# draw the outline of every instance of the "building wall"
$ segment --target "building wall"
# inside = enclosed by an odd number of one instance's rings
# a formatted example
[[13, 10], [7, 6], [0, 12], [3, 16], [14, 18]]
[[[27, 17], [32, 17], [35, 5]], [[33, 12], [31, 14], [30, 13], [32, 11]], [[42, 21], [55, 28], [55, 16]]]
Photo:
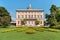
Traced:
[[[16, 12], [16, 26], [21, 26], [21, 20], [23, 20], [23, 19], [28, 19], [29, 18], [29, 14], [31, 17], [30, 19], [32, 19], [32, 20], [30, 20], [30, 24], [27, 23], [26, 25], [32, 25], [32, 26], [35, 26], [35, 20], [33, 20], [35, 15], [36, 16], [36, 19], [40, 21], [40, 24], [38, 25], [43, 26], [44, 25], [44, 15], [43, 15], [43, 12], [41, 11], [39, 12], [37, 11], [37, 12], [35, 12], [33, 11], [33, 12], [30, 12], [30, 11], [29, 12], [28, 11], [26, 12], [24, 11], [22, 12], [20, 11], [20, 12]], [[32, 18], [32, 15], [33, 15], [33, 18]], [[28, 17], [26, 18], [26, 16]], [[41, 17], [42, 16], [42, 17]], [[27, 21], [28, 22], [28, 21]], [[32, 22], [33, 21], [33, 22]], [[32, 24], [33, 23], [33, 24]]]

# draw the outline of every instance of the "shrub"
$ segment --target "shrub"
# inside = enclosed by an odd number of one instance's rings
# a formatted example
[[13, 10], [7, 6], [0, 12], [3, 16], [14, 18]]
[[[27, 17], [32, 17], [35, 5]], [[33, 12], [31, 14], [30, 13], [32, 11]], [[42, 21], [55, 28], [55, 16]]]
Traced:
[[23, 30], [17, 30], [17, 32], [21, 32]]
[[52, 32], [57, 32], [57, 30], [49, 30]]
[[58, 30], [56, 29], [47, 29], [47, 31], [54, 32], [58, 32]]
[[25, 30], [25, 28], [19, 28], [16, 30]]
[[60, 25], [56, 25], [58, 26], [53, 26], [54, 29], [60, 29]]
[[39, 31], [39, 28], [34, 28], [34, 30]]
[[25, 28], [19, 28], [15, 31], [20, 32], [25, 30]]
[[11, 32], [11, 30], [6, 30], [2, 31], [2, 33], [9, 32]]
[[10, 29], [11, 31], [15, 31], [17, 29]]
[[42, 32], [46, 29], [39, 27], [33, 29], [37, 31], [38, 31]]
[[28, 34], [34, 34], [35, 32], [35, 30], [29, 30], [25, 32]]
[[37, 20], [35, 20], [35, 24], [38, 25], [39, 23], [39, 21]]
[[44, 31], [44, 28], [39, 28], [39, 31], [42, 32]]
[[21, 23], [23, 25], [25, 25], [26, 21], [24, 20], [22, 20]]

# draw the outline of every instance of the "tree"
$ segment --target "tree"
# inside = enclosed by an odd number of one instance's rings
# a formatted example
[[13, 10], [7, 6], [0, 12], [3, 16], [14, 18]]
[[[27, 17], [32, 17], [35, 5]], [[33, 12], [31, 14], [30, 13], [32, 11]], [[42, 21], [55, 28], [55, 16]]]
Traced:
[[58, 11], [57, 9], [56, 18], [58, 23], [60, 23], [60, 7], [57, 7]]
[[57, 24], [56, 14], [57, 12], [57, 7], [54, 5], [52, 5], [50, 9], [50, 13], [52, 13], [50, 15], [46, 14], [46, 18], [48, 23], [50, 26], [50, 27], [58, 25]]
[[37, 20], [35, 20], [35, 24], [38, 25], [39, 23], [39, 21]]
[[11, 17], [9, 13], [4, 7], [0, 7], [0, 26], [1, 26], [5, 27], [9, 25], [11, 21]]
[[51, 16], [48, 14], [45, 15], [46, 20], [46, 24], [49, 25], [50, 25], [50, 22]]
[[52, 5], [50, 9], [50, 13], [52, 13], [50, 15], [46, 14], [46, 19], [48, 20], [46, 20], [50, 25], [50, 27], [59, 28], [60, 28], [60, 7], [56, 7], [56, 5]]
[[54, 5], [52, 5], [50, 9], [51, 14], [51, 18], [50, 25], [51, 26], [57, 25], [56, 13], [57, 13], [57, 7]]
[[25, 25], [26, 21], [24, 20], [22, 20], [21, 23], [23, 25]]

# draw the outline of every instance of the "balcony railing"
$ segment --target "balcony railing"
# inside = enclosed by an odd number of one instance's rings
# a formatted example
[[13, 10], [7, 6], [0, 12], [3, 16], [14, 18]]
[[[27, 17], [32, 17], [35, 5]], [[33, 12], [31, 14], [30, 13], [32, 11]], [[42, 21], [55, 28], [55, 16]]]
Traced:
[[26, 20], [36, 20], [38, 18], [23, 18]]

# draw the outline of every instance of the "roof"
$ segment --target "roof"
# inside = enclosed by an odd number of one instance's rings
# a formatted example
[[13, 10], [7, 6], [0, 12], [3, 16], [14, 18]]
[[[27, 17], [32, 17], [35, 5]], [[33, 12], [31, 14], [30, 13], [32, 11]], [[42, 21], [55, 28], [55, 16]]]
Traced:
[[25, 9], [17, 9], [16, 12], [21, 12], [21, 11], [23, 12], [26, 11], [24, 12], [31, 11], [33, 12], [34, 11], [42, 11], [43, 12], [45, 10], [41, 9], [31, 9], [33, 10]]

